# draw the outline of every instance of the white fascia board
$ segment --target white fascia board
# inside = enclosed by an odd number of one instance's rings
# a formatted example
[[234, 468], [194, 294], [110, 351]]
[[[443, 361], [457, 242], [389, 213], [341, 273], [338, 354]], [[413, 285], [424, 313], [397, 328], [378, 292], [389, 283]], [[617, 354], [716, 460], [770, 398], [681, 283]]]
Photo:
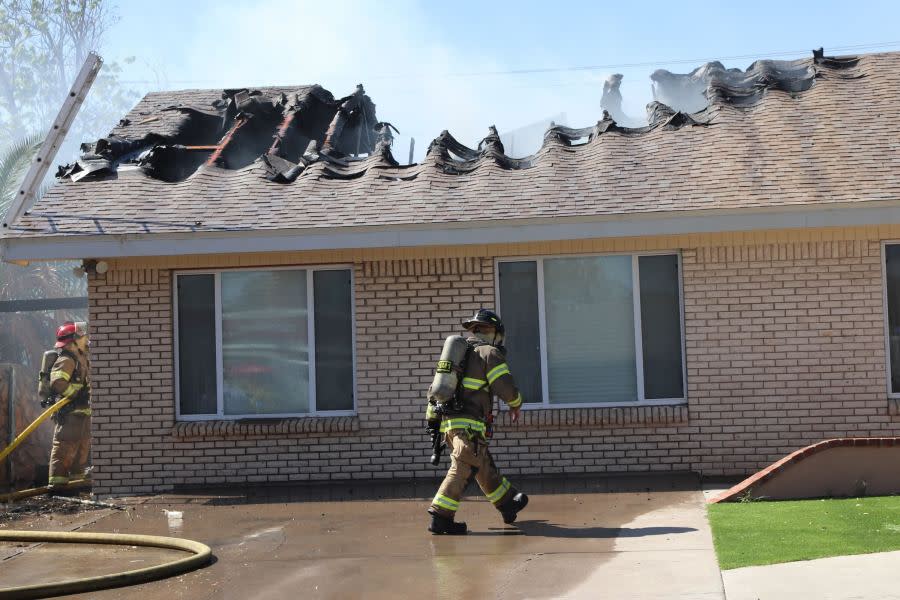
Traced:
[[410, 225], [289, 230], [145, 234], [23, 237], [0, 239], [0, 255], [4, 261], [164, 256], [317, 250], [536, 242], [543, 241], [781, 229], [871, 225], [900, 223], [900, 201], [786, 207], [773, 209], [748, 209], [737, 211], [703, 211], [618, 215], [595, 217], [466, 222], [429, 225]]

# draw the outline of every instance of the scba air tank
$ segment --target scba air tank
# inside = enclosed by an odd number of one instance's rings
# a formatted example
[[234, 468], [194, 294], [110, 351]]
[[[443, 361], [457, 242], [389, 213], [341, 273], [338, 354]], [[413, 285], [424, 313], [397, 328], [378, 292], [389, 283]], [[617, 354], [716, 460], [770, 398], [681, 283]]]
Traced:
[[42, 357], [41, 368], [39, 373], [38, 390], [38, 394], [41, 399], [45, 399], [49, 397], [51, 392], [51, 383], [50, 376], [52, 368], [59, 356], [59, 352], [55, 350], [45, 351]]
[[438, 404], [448, 404], [452, 402], [455, 396], [462, 369], [462, 364], [465, 358], [468, 347], [466, 340], [462, 336], [454, 335], [446, 338], [437, 366], [434, 378], [431, 387], [431, 395]]

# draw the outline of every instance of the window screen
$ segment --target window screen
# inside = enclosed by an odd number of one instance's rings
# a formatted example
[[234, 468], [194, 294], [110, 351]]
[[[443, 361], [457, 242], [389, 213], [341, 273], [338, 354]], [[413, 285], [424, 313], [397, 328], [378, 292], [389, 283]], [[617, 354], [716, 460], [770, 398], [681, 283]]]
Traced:
[[888, 334], [890, 350], [890, 376], [892, 393], [900, 393], [900, 245], [889, 245], [885, 247], [888, 326]]
[[639, 256], [639, 268], [644, 384], [644, 391], [646, 399], [684, 398], [683, 381], [681, 329], [677, 256], [671, 255]]
[[353, 400], [354, 379], [351, 295], [351, 275], [349, 270], [314, 271], [315, 353], [316, 388], [316, 402], [317, 410], [353, 410]]
[[201, 275], [184, 275], [177, 278], [178, 326], [178, 349], [180, 415], [194, 415], [215, 413], [217, 409], [217, 387], [215, 301], [214, 275], [209, 274]]
[[537, 278], [537, 263], [532, 261], [504, 262], [499, 264], [500, 314], [506, 329], [507, 361], [525, 403], [540, 403], [542, 399], [541, 358]]

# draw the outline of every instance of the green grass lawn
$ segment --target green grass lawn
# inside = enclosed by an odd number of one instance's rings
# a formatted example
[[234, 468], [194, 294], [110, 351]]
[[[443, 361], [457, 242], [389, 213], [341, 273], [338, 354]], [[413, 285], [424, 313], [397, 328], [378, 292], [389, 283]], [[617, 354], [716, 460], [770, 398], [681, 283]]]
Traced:
[[708, 512], [720, 567], [727, 570], [746, 566], [770, 564], [835, 556], [900, 550], [900, 496], [852, 499], [838, 499], [791, 501], [766, 501], [739, 503], [724, 503], [709, 505]]

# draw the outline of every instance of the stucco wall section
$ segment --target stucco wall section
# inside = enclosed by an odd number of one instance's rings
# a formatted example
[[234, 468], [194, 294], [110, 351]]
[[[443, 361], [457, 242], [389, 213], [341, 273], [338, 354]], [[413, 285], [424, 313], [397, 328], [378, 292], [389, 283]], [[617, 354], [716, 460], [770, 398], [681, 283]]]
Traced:
[[[797, 448], [828, 437], [898, 435], [900, 420], [888, 414], [879, 241], [852, 240], [741, 246], [699, 247], [682, 250], [689, 405], [666, 407], [548, 410], [527, 411], [518, 428], [501, 419], [493, 445], [500, 466], [508, 475], [595, 472], [695, 470], [709, 475], [748, 474]], [[93, 337], [95, 490], [102, 495], [158, 492], [185, 485], [217, 485], [333, 479], [429, 478], [441, 475], [426, 462], [430, 451], [423, 427], [424, 396], [442, 340], [479, 307], [494, 305], [494, 259], [471, 257], [354, 261], [358, 416], [323, 419], [293, 419], [263, 424], [223, 422], [175, 424], [171, 270], [162, 268], [128, 269], [120, 261], [105, 275], [91, 275], [89, 293]]]

